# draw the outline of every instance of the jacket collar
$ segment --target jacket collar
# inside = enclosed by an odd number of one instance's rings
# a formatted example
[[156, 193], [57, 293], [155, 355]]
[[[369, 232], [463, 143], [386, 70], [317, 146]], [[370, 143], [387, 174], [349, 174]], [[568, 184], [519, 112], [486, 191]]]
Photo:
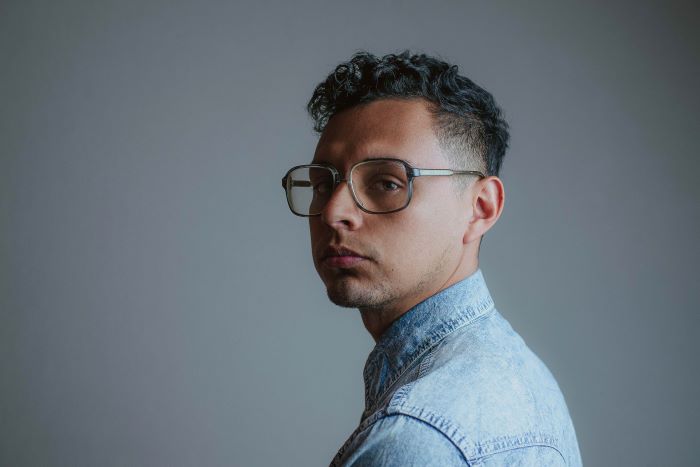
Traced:
[[376, 410], [375, 405], [382, 400], [385, 393], [413, 362], [446, 336], [457, 329], [467, 325], [493, 308], [494, 304], [486, 285], [481, 269], [477, 269], [473, 274], [421, 302], [396, 319], [382, 335], [367, 359], [364, 370], [365, 396], [365, 411], [363, 418]]

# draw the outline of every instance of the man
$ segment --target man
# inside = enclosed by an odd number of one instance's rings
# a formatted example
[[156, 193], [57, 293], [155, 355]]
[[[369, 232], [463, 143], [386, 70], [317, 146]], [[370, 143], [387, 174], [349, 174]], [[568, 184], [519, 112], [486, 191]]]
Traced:
[[291, 211], [309, 219], [313, 260], [331, 301], [340, 306], [359, 308], [364, 325], [377, 343], [365, 365], [365, 407], [360, 424], [337, 454], [331, 465], [374, 466], [528, 465], [537, 466], [582, 465], [575, 433], [563, 396], [553, 376], [495, 308], [477, 261], [481, 237], [496, 223], [504, 206], [504, 188], [498, 174], [508, 142], [507, 124], [489, 93], [458, 73], [457, 67], [427, 56], [404, 53], [380, 58], [360, 52], [334, 70], [316, 89], [307, 107], [321, 135], [311, 164], [294, 167], [282, 179]]

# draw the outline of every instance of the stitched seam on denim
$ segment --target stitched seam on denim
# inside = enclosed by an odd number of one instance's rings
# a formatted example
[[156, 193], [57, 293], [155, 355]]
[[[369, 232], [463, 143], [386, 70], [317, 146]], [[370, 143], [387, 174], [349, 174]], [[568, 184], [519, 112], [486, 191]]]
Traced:
[[389, 404], [399, 404], [403, 403], [416, 381], [414, 381], [400, 387], [394, 394]]
[[520, 446], [496, 452], [483, 456], [477, 458], [471, 459], [472, 464], [471, 465], [475, 466], [482, 465], [490, 456], [500, 454], [506, 453], [510, 451], [513, 451], [535, 447], [542, 447], [551, 449], [557, 453], [564, 461], [565, 465], [569, 465], [561, 451], [555, 447], [548, 444], [533, 443], [525, 446]]
[[419, 366], [417, 378], [421, 378], [428, 372], [432, 365], [438, 345], [434, 345], [429, 351], [428, 354], [424, 357]]
[[[559, 443], [556, 437], [541, 433], [527, 432], [519, 436], [501, 436], [482, 443], [467, 443], [467, 438], [459, 424], [450, 420], [427, 409], [404, 404], [388, 406], [387, 414], [402, 413], [412, 416], [430, 424], [445, 434], [460, 450], [469, 462], [476, 462], [485, 456], [503, 452], [514, 449], [532, 446], [545, 446], [556, 450], [566, 462], [565, 456], [558, 447]], [[473, 455], [468, 454], [473, 451]]]
[[[379, 408], [388, 406], [393, 401], [405, 398], [416, 383], [416, 378], [407, 378], [410, 376], [410, 372], [415, 368], [412, 365], [406, 369], [401, 376], [389, 389], [392, 389], [398, 385], [398, 389], [393, 393], [389, 390], [385, 391], [382, 396], [375, 401], [377, 407], [372, 410], [376, 410]], [[404, 380], [405, 375], [408, 382], [403, 384], [399, 384]]]
[[559, 442], [558, 438], [543, 433], [527, 432], [519, 436], [501, 436], [482, 443], [478, 443], [474, 445], [475, 455], [472, 459], [474, 461], [490, 455], [506, 452], [511, 450], [524, 448], [534, 446], [542, 446], [551, 448], [558, 452], [561, 457], [566, 463], [566, 458], [560, 449], [558, 448]]
[[[455, 446], [460, 453], [467, 466], [471, 467], [471, 462], [467, 458], [465, 452], [443, 431], [429, 422], [413, 415], [405, 413], [397, 413], [393, 414], [386, 411], [380, 411], [375, 413], [372, 417], [377, 417], [368, 426], [361, 430], [358, 427], [357, 434], [368, 429], [378, 421], [393, 416], [403, 416], [417, 420], [427, 425], [442, 434], [449, 442]], [[333, 463], [330, 467], [334, 467]]]
[[360, 434], [386, 415], [386, 411], [380, 410], [362, 420], [358, 427], [353, 432], [339, 450], [332, 461], [330, 467], [340, 466], [339, 463], [347, 450]]
[[[462, 316], [453, 319], [442, 324], [435, 333], [423, 342], [416, 350], [413, 357], [397, 370], [393, 376], [388, 379], [385, 389], [376, 398], [374, 402], [382, 400], [392, 387], [403, 375], [406, 371], [410, 370], [413, 364], [427, 352], [431, 350], [447, 337], [457, 331], [467, 326], [477, 322], [489, 315], [496, 308], [494, 307], [473, 318]], [[486, 300], [489, 302], [493, 305], [492, 300]], [[443, 328], [449, 328], [446, 332]]]
[[387, 416], [398, 414], [412, 417], [425, 423], [432, 427], [444, 435], [451, 443], [457, 447], [464, 459], [467, 465], [472, 465], [467, 452], [461, 442], [465, 438], [460, 427], [456, 424], [426, 409], [405, 405], [390, 406], [387, 411]]
[[467, 315], [463, 314], [446, 322], [441, 323], [434, 333], [420, 344], [414, 352], [412, 357], [390, 377], [388, 379], [384, 390], [379, 393], [376, 398], [370, 398], [369, 389], [365, 383], [365, 394], [366, 400], [371, 402], [367, 404], [368, 408], [374, 407], [377, 401], [381, 401], [384, 397], [392, 388], [394, 384], [409, 369], [415, 361], [449, 335], [466, 326], [475, 323], [488, 316], [495, 310], [495, 305], [491, 297], [488, 296], [474, 307], [468, 307], [464, 311]]

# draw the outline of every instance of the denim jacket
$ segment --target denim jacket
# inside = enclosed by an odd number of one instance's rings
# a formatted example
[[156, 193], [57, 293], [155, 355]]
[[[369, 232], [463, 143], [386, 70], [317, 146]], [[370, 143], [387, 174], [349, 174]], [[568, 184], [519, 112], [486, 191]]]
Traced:
[[380, 338], [367, 360], [364, 370], [365, 408], [359, 425], [333, 459], [331, 466], [539, 466], [581, 466], [581, 459], [574, 428], [562, 393], [550, 371], [495, 308], [481, 271], [477, 272], [420, 303], [393, 322]]

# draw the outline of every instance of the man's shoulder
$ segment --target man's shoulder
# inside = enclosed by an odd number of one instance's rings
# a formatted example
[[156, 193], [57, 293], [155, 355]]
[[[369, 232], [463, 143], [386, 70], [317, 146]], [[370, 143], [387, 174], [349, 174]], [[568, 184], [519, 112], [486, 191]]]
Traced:
[[387, 407], [387, 414], [403, 414], [425, 421], [444, 433], [460, 448], [468, 459], [476, 459], [499, 452], [531, 446], [549, 446], [561, 452], [564, 459], [573, 456], [571, 442], [576, 443], [573, 428], [566, 404], [556, 380], [543, 362], [531, 350], [495, 308], [476, 322], [455, 331], [428, 352], [422, 359], [413, 379], [402, 384], [393, 395]]

